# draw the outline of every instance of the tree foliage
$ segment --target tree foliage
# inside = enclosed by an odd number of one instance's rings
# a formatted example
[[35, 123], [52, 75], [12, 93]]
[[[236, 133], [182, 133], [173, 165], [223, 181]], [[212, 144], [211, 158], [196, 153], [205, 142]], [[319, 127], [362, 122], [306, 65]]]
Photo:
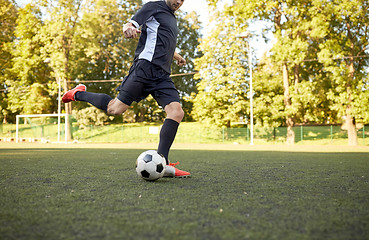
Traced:
[[12, 78], [10, 70], [11, 68], [11, 61], [12, 57], [11, 52], [11, 45], [15, 38], [15, 31], [17, 15], [17, 10], [14, 1], [10, 0], [0, 0], [0, 30], [1, 28], [0, 37], [0, 92], [0, 121], [7, 123], [10, 112], [7, 108], [8, 108], [7, 97], [7, 90], [5, 87], [5, 82], [7, 78]]
[[209, 35], [201, 41], [199, 48], [204, 55], [196, 60], [196, 68], [199, 72], [198, 76], [201, 80], [198, 85], [198, 93], [194, 99], [194, 116], [197, 120], [206, 122], [210, 125], [221, 126], [230, 126], [230, 123], [244, 118], [249, 108], [247, 93], [249, 85], [246, 79], [247, 73], [242, 61], [247, 59], [245, 50], [246, 48], [245, 42], [236, 36], [243, 31], [234, 22], [234, 18], [229, 18], [221, 12], [216, 13], [219, 20], [214, 27]]
[[[174, 82], [180, 93], [188, 121], [194, 119], [218, 126], [229, 126], [233, 122], [243, 121], [250, 118], [250, 108], [249, 69], [253, 70], [253, 92], [255, 124], [262, 126], [288, 126], [287, 140], [294, 143], [294, 134], [292, 127], [296, 124], [310, 124], [345, 123], [344, 128], [348, 130], [349, 144], [357, 145], [357, 128], [369, 121], [369, 80], [368, 76], [369, 52], [369, 2], [361, 0], [334, 0], [330, 1], [308, 0], [267, 1], [263, 0], [235, 0], [219, 11], [212, 7], [212, 21], [208, 35], [201, 39], [198, 17], [195, 13], [178, 12], [177, 17], [180, 31], [177, 51], [186, 58], [188, 65], [180, 69], [173, 63], [172, 74], [198, 72], [195, 78], [191, 75], [173, 77]], [[35, 0], [19, 9], [12, 0], [0, 0], [1, 35], [0, 58], [1, 109], [0, 118], [4, 121], [12, 121], [12, 116], [21, 113], [48, 113], [57, 111], [58, 80], [62, 81], [62, 91], [70, 89], [80, 81], [122, 79], [127, 73], [132, 61], [137, 40], [123, 39], [122, 26], [142, 4], [141, 0]], [[273, 33], [273, 41], [262, 35], [274, 46], [260, 59], [254, 59], [251, 67], [247, 62], [247, 41], [236, 37], [258, 21], [268, 22], [262, 33]], [[126, 114], [125, 121], [161, 121], [164, 114], [151, 97], [132, 107]], [[87, 82], [88, 91], [107, 93], [114, 98], [118, 82], [99, 83]], [[72, 103], [76, 111], [86, 108], [88, 103]], [[209, 6], [216, 6], [222, 0], [208, 0]], [[71, 113], [71, 104], [64, 105], [63, 112]], [[108, 117], [102, 121], [111, 121]]]
[[[77, 84], [79, 80], [121, 80], [127, 74], [134, 55], [134, 51], [137, 40], [125, 39], [122, 33], [122, 27], [138, 8], [142, 4], [140, 0], [125, 1], [101, 0], [99, 1], [89, 1], [83, 9], [83, 14], [76, 38], [80, 45], [79, 47], [80, 51], [76, 56], [76, 69], [73, 70], [72, 79], [77, 80], [72, 85]], [[105, 93], [115, 98], [116, 93], [115, 89], [121, 82], [90, 82], [84, 83], [87, 87], [88, 91], [95, 92]], [[77, 109], [82, 109], [90, 105], [84, 102], [76, 102], [73, 106]]]
[[[369, 107], [366, 103], [368, 94], [367, 70], [369, 63], [369, 58], [366, 56], [369, 52], [369, 23], [363, 19], [369, 19], [369, 5], [368, 1], [357, 0], [353, 1], [344, 0], [342, 1], [332, 1], [327, 3], [323, 6], [319, 5], [320, 20], [319, 25], [325, 32], [324, 41], [320, 42], [318, 56], [320, 61], [324, 67], [323, 69], [329, 74], [332, 83], [332, 87], [328, 92], [328, 99], [332, 101], [331, 108], [337, 111], [339, 117], [343, 117], [345, 121], [345, 127], [348, 131], [349, 141], [349, 145], [357, 145], [357, 138], [356, 123], [358, 120], [361, 122], [367, 121], [367, 114]], [[329, 25], [323, 23], [329, 21]]]
[[16, 38], [13, 42], [12, 56], [12, 66], [11, 70], [13, 78], [7, 79], [6, 84], [9, 91], [8, 98], [9, 110], [15, 113], [30, 114], [34, 114], [49, 113], [55, 105], [53, 99], [56, 95], [56, 87], [49, 75], [50, 72], [44, 62], [44, 56], [42, 53], [45, 43], [39, 34], [42, 30], [41, 9], [32, 4], [28, 4], [23, 8], [19, 9], [15, 34]]
[[[357, 144], [355, 121], [367, 122], [368, 80], [366, 76], [368, 72], [368, 20], [368, 2], [359, 0], [353, 1], [320, 1], [316, 0], [286, 1], [275, 1], [253, 0], [246, 2], [242, 0], [235, 0], [232, 5], [228, 7], [222, 12], [233, 21], [241, 29], [246, 23], [251, 24], [261, 20], [267, 22], [264, 32], [272, 32], [275, 43], [268, 54], [257, 63], [254, 80], [255, 86], [255, 116], [257, 124], [278, 126], [283, 125], [288, 126], [287, 142], [294, 143], [294, 133], [292, 128], [296, 123], [301, 124], [342, 122], [342, 118], [346, 119], [346, 128], [349, 134], [349, 143], [353, 145]], [[210, 67], [213, 58], [226, 57], [230, 52], [213, 51], [207, 62]], [[234, 39], [223, 39], [225, 45], [232, 45]], [[224, 30], [229, 28], [228, 23], [217, 25]], [[216, 5], [220, 0], [209, 0], [209, 4]], [[216, 116], [208, 115], [208, 118], [217, 119]], [[201, 87], [201, 82], [200, 89], [205, 92], [205, 88]], [[215, 21], [223, 22], [223, 18]], [[209, 82], [208, 78], [202, 81]]]
[[10, 65], [11, 55], [8, 44], [12, 42], [16, 38], [14, 33], [16, 25], [17, 14], [17, 10], [14, 1], [10, 0], [0, 0], [0, 26], [1, 30], [0, 35], [0, 73], [1, 81], [4, 81], [4, 76], [8, 73], [6, 72]]
[[85, 129], [92, 125], [102, 126], [108, 119], [109, 117], [101, 110], [94, 107], [87, 107], [80, 110], [73, 110], [73, 115], [74, 117], [77, 121], [77, 125], [78, 125], [80, 129]]
[[[132, 39], [125, 39], [122, 33], [122, 27], [142, 5], [142, 0], [89, 0], [85, 1], [75, 0], [35, 0], [23, 7], [18, 9], [18, 16], [16, 6], [11, 2], [3, 0], [4, 4], [2, 15], [2, 26], [4, 27], [1, 52], [2, 56], [2, 72], [7, 72], [7, 76], [1, 79], [1, 84], [5, 88], [2, 105], [4, 114], [8, 111], [11, 115], [18, 114], [48, 113], [57, 111], [58, 82], [60, 81], [63, 92], [75, 86], [78, 82], [90, 80], [122, 80], [127, 73], [132, 62], [137, 41]], [[189, 63], [187, 67], [181, 70], [174, 68], [173, 73], [180, 73], [193, 72], [193, 59], [198, 56], [199, 52], [195, 50], [198, 43], [199, 33], [199, 26], [197, 15], [180, 12], [178, 18], [180, 33], [178, 47]], [[133, 107], [135, 118], [150, 121], [159, 116], [163, 117], [162, 111], [157, 106], [152, 109], [150, 99], [141, 105], [142, 109]], [[86, 82], [89, 91], [105, 93], [115, 97], [119, 82]], [[194, 89], [193, 79], [187, 76], [175, 79], [182, 96], [188, 96]], [[74, 102], [73, 107], [77, 110], [87, 107], [88, 103]], [[62, 112], [71, 113], [73, 105], [69, 103], [62, 108]]]

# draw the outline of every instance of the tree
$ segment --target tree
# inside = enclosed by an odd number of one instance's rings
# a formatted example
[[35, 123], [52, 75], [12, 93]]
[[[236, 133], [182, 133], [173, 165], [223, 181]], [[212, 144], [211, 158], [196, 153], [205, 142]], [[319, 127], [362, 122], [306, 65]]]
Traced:
[[17, 10], [15, 4], [13, 0], [0, 0], [0, 30], [1, 28], [0, 37], [0, 98], [0, 120], [6, 123], [9, 113], [7, 109], [8, 108], [7, 93], [6, 85], [5, 83], [6, 79], [10, 79], [13, 78], [10, 71], [11, 67], [11, 57], [12, 59], [11, 51], [11, 47], [12, 41], [16, 38], [14, 33], [16, 25], [17, 14]]
[[[278, 79], [282, 81], [284, 100], [284, 110], [279, 114], [284, 114], [285, 118], [285, 123], [288, 127], [287, 140], [288, 143], [294, 143], [294, 133], [292, 129], [295, 123], [299, 105], [293, 97], [293, 92], [297, 93], [300, 75], [299, 71], [301, 62], [304, 60], [307, 47], [308, 46], [306, 37], [302, 34], [303, 30], [298, 28], [301, 19], [297, 19], [298, 13], [295, 9], [300, 7], [298, 1], [293, 1], [281, 3], [277, 1], [250, 1], [246, 4], [243, 0], [236, 1], [224, 11], [227, 16], [233, 19], [236, 24], [241, 28], [247, 20], [260, 20], [269, 21], [273, 23], [271, 31], [273, 31], [278, 43], [273, 48], [271, 52], [271, 57], [273, 60], [273, 65], [279, 65], [280, 67], [274, 69], [280, 72], [279, 77], [272, 78], [274, 81]], [[292, 66], [294, 70], [294, 75], [290, 75], [289, 69]], [[220, 26], [223, 29], [228, 27], [228, 23]], [[232, 43], [234, 39], [227, 39], [228, 44]], [[210, 1], [215, 4], [219, 1]], [[281, 21], [283, 16], [286, 21]]]
[[[46, 53], [51, 59], [50, 65], [53, 70], [55, 78], [61, 80], [64, 91], [69, 90], [71, 81], [80, 79], [84, 80], [89, 79], [99, 80], [104, 79], [119, 78], [128, 71], [126, 57], [130, 54], [131, 45], [122, 40], [121, 27], [133, 10], [137, 6], [136, 1], [123, 1], [119, 4], [115, 1], [111, 0], [91, 1], [68, 0], [66, 1], [51, 1], [46, 3], [47, 14], [44, 28], [43, 29], [43, 37], [45, 44]], [[102, 85], [89, 84], [90, 91], [98, 88], [101, 93]], [[106, 85], [105, 89], [109, 94], [114, 90], [116, 86], [110, 85]], [[65, 105], [65, 112], [71, 115], [71, 102]], [[70, 131], [67, 138], [72, 139]]]
[[207, 37], [201, 41], [199, 48], [205, 54], [195, 61], [196, 68], [199, 72], [198, 77], [202, 79], [198, 84], [198, 93], [195, 97], [194, 102], [194, 116], [196, 120], [207, 122], [209, 125], [224, 126], [230, 127], [231, 122], [238, 122], [240, 118], [244, 118], [249, 108], [247, 93], [249, 85], [245, 80], [247, 73], [243, 60], [247, 59], [245, 51], [245, 42], [236, 36], [244, 29], [235, 23], [234, 18], [226, 16], [221, 11], [217, 17], [218, 21], [215, 26]]
[[[44, 2], [44, 6], [46, 9], [45, 23], [42, 30], [42, 36], [45, 46], [46, 57], [47, 55], [50, 59], [50, 65], [53, 71], [53, 75], [62, 86], [64, 90], [69, 90], [69, 81], [71, 78], [71, 73], [73, 54], [78, 51], [76, 39], [76, 33], [79, 20], [81, 14], [82, 2], [81, 0], [67, 0], [65, 1], [54, 1]], [[65, 111], [67, 114], [71, 114], [71, 103], [65, 103]], [[67, 137], [68, 141], [72, 139], [70, 128], [68, 127]], [[69, 124], [68, 118], [66, 118], [66, 124]]]
[[320, 61], [324, 66], [324, 70], [328, 72], [332, 82], [332, 87], [328, 92], [328, 98], [333, 102], [332, 109], [336, 110], [339, 116], [343, 117], [345, 121], [345, 127], [348, 132], [348, 141], [349, 145], [357, 145], [357, 136], [356, 121], [367, 121], [367, 114], [369, 107], [367, 104], [368, 88], [368, 80], [367, 76], [368, 70], [369, 60], [366, 55], [369, 53], [369, 27], [367, 19], [369, 19], [369, 2], [357, 0], [351, 1], [346, 0], [340, 1], [335, 0], [321, 4], [319, 1], [314, 1], [319, 12], [320, 21], [317, 21], [318, 26], [325, 31], [324, 41], [320, 42], [318, 56]]
[[[133, 0], [127, 1], [123, 0], [118, 2], [114, 0], [101, 0], [99, 1], [87, 1], [82, 11], [83, 12], [77, 32], [76, 41], [79, 45], [80, 51], [74, 54], [74, 61], [76, 67], [72, 69], [71, 78], [77, 80], [105, 80], [122, 79], [127, 74], [134, 55], [137, 40], [129, 39], [125, 39], [122, 33], [122, 27], [138, 8], [141, 4], [141, 0]], [[116, 89], [120, 82], [93, 82], [91, 83], [85, 83], [89, 91], [96, 92], [102, 92], [112, 96], [116, 95]], [[85, 108], [89, 104], [82, 102], [77, 102], [72, 104], [77, 109]], [[120, 117], [115, 116], [114, 119], [118, 120]]]
[[284, 105], [284, 90], [283, 85], [279, 84], [282, 82], [282, 74], [276, 74], [279, 70], [279, 66], [274, 64], [269, 57], [264, 56], [259, 62], [257, 66], [254, 70], [253, 80], [253, 86], [255, 94], [254, 97], [254, 111], [255, 121], [256, 125], [263, 126], [277, 127], [281, 126], [285, 122]]
[[80, 45], [81, 53], [74, 55], [75, 59], [79, 63], [73, 70], [72, 74], [76, 79], [87, 80], [100, 80], [121, 79], [127, 74], [134, 55], [134, 50], [136, 45], [136, 41], [124, 38], [122, 31], [122, 27], [137, 9], [142, 4], [140, 0], [119, 1], [113, 0], [88, 0], [82, 10], [82, 16], [76, 34], [76, 42]]
[[15, 31], [16, 38], [13, 42], [12, 57], [12, 72], [13, 78], [6, 81], [7, 88], [9, 89], [8, 98], [9, 104], [8, 109], [14, 113], [31, 114], [36, 114], [49, 113], [53, 108], [53, 103], [52, 98], [56, 96], [56, 86], [49, 77], [49, 73], [42, 54], [43, 44], [42, 40], [37, 36], [42, 27], [41, 12], [39, 8], [32, 4], [28, 4], [23, 8], [19, 9], [18, 13], [17, 24]]
[[[6, 100], [1, 102], [3, 115], [10, 110], [13, 114], [24, 113], [45, 113], [56, 112], [58, 81], [62, 86], [62, 92], [71, 88], [81, 80], [101, 80], [122, 79], [127, 73], [132, 62], [137, 40], [125, 39], [122, 33], [122, 27], [126, 22], [142, 4], [141, 0], [106, 0], [90, 1], [69, 0], [65, 1], [53, 0], [47, 1], [35, 0], [20, 10], [16, 31], [14, 35], [16, 14], [12, 14], [9, 7], [5, 8], [3, 26], [10, 28], [1, 33], [8, 33], [7, 38], [11, 48], [1, 48], [5, 61], [7, 53], [9, 57], [4, 64], [9, 64], [6, 69], [8, 76], [1, 76], [1, 82], [4, 86], [6, 92], [1, 93], [4, 99], [9, 99], [9, 107]], [[187, 72], [193, 72], [192, 59], [200, 53], [196, 51], [186, 51], [185, 48], [196, 49], [199, 33], [197, 15], [180, 13], [179, 17], [185, 20], [179, 19], [181, 33], [178, 39], [184, 55], [189, 62], [188, 66], [180, 71]], [[86, 83], [90, 91], [104, 92], [112, 96], [116, 95], [117, 82], [101, 83]], [[184, 97], [189, 95], [194, 85], [190, 77], [178, 78], [176, 84], [181, 84], [179, 88]], [[138, 117], [145, 116], [144, 119], [151, 120], [163, 115], [158, 107], [148, 107], [146, 112], [136, 111]], [[88, 104], [79, 102], [72, 105], [77, 109], [84, 108]], [[71, 113], [71, 104], [66, 104], [63, 109], [67, 113]], [[72, 133], [67, 133], [70, 140]], [[44, 62], [49, 58], [49, 63]], [[182, 80], [186, 83], [182, 85]]]
[[[88, 80], [97, 80], [122, 79], [127, 74], [134, 57], [134, 51], [138, 40], [124, 38], [121, 28], [126, 22], [137, 10], [142, 5], [141, 1], [123, 1], [117, 5], [115, 0], [90, 1], [83, 10], [83, 14], [78, 32], [78, 42], [82, 44], [80, 48], [82, 50], [78, 55], [79, 63], [74, 75], [75, 79]], [[179, 68], [173, 63], [172, 73], [179, 73], [194, 72], [192, 60], [200, 54], [195, 50], [198, 43], [199, 33], [199, 26], [197, 17], [194, 13], [189, 14], [179, 11], [177, 16], [180, 32], [178, 38], [178, 47], [181, 51], [181, 54], [188, 60], [188, 65], [183, 68]], [[135, 121], [158, 121], [164, 119], [164, 114], [151, 97], [138, 103], [133, 103], [133, 106], [124, 115], [125, 121], [132, 121], [131, 115], [134, 115]], [[183, 77], [177, 77], [173, 79], [182, 96], [188, 96], [194, 89], [194, 81], [191, 75]], [[112, 96], [116, 96], [116, 91], [117, 83], [88, 83], [88, 89], [106, 93]], [[77, 103], [78, 108], [86, 107], [86, 103]], [[186, 105], [186, 101], [181, 103]]]
[[[302, 105], [301, 101], [305, 98], [299, 98], [300, 93], [300, 86], [303, 80], [307, 80], [301, 77], [301, 68], [308, 54], [309, 38], [308, 31], [310, 27], [309, 2], [303, 1], [287, 1], [282, 4], [278, 3], [275, 3], [274, 14], [272, 14], [274, 23], [274, 35], [278, 42], [272, 47], [272, 57], [281, 67], [284, 93], [285, 117], [287, 128], [287, 144], [294, 144], [295, 140], [295, 134], [292, 128], [295, 124]], [[305, 95], [312, 91], [308, 88], [304, 88], [309, 91], [304, 93]], [[286, 21], [281, 21], [283, 17]]]
[[[276, 43], [270, 51], [271, 62], [264, 61], [276, 71], [267, 79], [280, 80], [283, 88], [284, 115], [288, 129], [287, 136], [287, 143], [294, 143], [294, 133], [292, 129], [295, 123], [340, 121], [337, 117], [344, 116], [347, 120], [347, 127], [351, 144], [356, 144], [355, 118], [365, 119], [363, 112], [367, 112], [368, 108], [364, 105], [367, 87], [367, 83], [364, 76], [368, 62], [366, 58], [359, 56], [368, 52], [368, 24], [362, 19], [368, 19], [368, 3], [364, 1], [302, 1], [250, 1], [246, 3], [241, 0], [236, 0], [225, 12], [230, 16], [235, 18], [235, 22], [241, 25], [247, 18], [250, 22], [260, 20], [272, 23], [271, 27], [265, 30], [273, 32]], [[256, 74], [256, 82], [261, 80], [257, 76], [268, 76], [268, 71], [264, 74]], [[269, 71], [264, 67], [259, 65], [258, 70]], [[267, 97], [259, 88], [261, 96]], [[210, 0], [215, 5], [219, 0]], [[344, 57], [344, 61], [336, 59]], [[268, 117], [267, 121], [273, 119]], [[274, 88], [277, 92], [279, 88]]]

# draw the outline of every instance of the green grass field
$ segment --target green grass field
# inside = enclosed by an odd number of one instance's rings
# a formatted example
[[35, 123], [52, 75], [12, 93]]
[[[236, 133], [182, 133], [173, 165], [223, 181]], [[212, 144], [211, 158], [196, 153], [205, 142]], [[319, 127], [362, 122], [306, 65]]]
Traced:
[[180, 161], [180, 168], [191, 172], [194, 177], [187, 179], [160, 179], [155, 182], [146, 182], [137, 176], [135, 170], [135, 158], [144, 150], [95, 145], [54, 147], [50, 145], [37, 144], [32, 146], [21, 144], [16, 147], [0, 147], [0, 239], [271, 239], [369, 239], [369, 150], [362, 147], [360, 151], [339, 147], [326, 151], [310, 148], [294, 149], [271, 147], [240, 149], [232, 151], [226, 150], [204, 150], [174, 149], [171, 153], [172, 161]]

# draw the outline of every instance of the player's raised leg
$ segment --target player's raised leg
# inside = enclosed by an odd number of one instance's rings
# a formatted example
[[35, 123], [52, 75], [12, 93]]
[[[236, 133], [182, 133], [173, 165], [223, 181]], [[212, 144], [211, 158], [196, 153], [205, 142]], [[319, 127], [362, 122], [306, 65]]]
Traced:
[[109, 95], [100, 93], [86, 92], [86, 86], [80, 83], [79, 85], [65, 93], [62, 98], [62, 102], [67, 103], [73, 101], [83, 101], [88, 102], [94, 106], [106, 112], [111, 115], [119, 115], [126, 111], [129, 106], [125, 104], [118, 99], [112, 99]]

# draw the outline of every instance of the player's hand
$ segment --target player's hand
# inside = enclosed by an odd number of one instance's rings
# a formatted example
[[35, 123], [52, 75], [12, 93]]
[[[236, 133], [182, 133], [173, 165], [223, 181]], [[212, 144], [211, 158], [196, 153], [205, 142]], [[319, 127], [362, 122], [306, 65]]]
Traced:
[[123, 32], [125, 37], [128, 38], [136, 38], [141, 32], [142, 31], [136, 28], [130, 23], [126, 24], [125, 24], [123, 28]]
[[179, 56], [176, 58], [176, 61], [177, 65], [181, 67], [186, 65], [187, 64], [185, 59], [181, 56], [177, 55]]

